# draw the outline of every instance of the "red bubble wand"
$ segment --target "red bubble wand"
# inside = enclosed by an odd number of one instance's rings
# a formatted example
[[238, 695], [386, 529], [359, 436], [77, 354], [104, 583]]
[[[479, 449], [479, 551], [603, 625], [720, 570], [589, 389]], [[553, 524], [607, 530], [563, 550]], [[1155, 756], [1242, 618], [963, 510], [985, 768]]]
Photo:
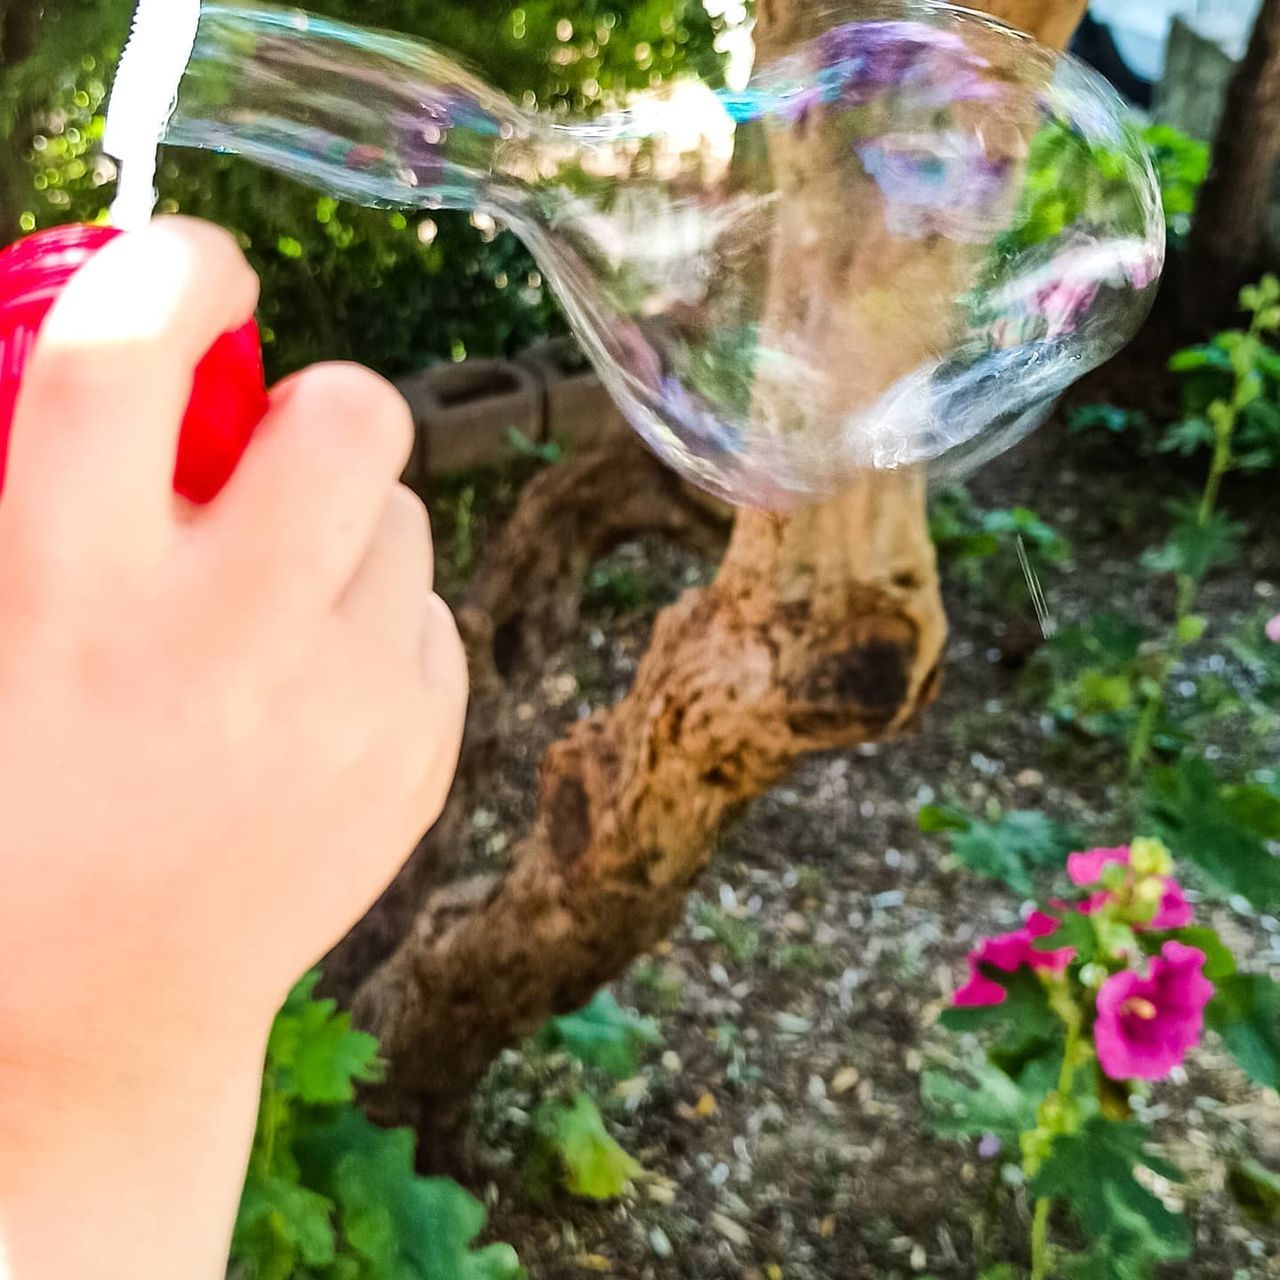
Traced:
[[[120, 164], [120, 182], [109, 225], [73, 225], [40, 231], [0, 252], [0, 493], [4, 484], [9, 438], [20, 392], [22, 375], [48, 313], [73, 275], [111, 239], [147, 224], [153, 212], [158, 147], [176, 100], [178, 84], [193, 48], [200, 11], [199, 0], [140, 0], [130, 40], [121, 61], [109, 108], [104, 147]], [[219, 339], [196, 370], [192, 397], [182, 425], [175, 466], [174, 489], [180, 496], [201, 504], [211, 501], [229, 479], [268, 408], [260, 336], [256, 323], [252, 321]]]

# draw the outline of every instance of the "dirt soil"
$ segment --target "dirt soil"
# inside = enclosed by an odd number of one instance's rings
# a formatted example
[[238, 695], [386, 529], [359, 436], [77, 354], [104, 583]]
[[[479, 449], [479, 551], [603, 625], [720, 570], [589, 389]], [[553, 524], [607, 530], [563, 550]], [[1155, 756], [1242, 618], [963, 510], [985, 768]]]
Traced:
[[[981, 1159], [974, 1146], [933, 1137], [922, 1122], [920, 1071], [964, 1052], [962, 1042], [931, 1025], [963, 973], [963, 957], [979, 935], [1015, 926], [1021, 905], [1010, 892], [949, 861], [944, 840], [917, 831], [916, 810], [932, 799], [1046, 810], [1106, 843], [1128, 838], [1117, 825], [1122, 767], [1116, 748], [1063, 734], [1028, 691], [1024, 664], [1038, 634], [1029, 591], [1017, 573], [947, 584], [952, 633], [943, 696], [911, 739], [812, 761], [729, 831], [677, 934], [615, 987], [620, 1001], [658, 1019], [662, 1034], [636, 1079], [601, 1091], [613, 1133], [650, 1173], [625, 1200], [602, 1206], [564, 1199], [535, 1206], [524, 1192], [519, 1171], [523, 1126], [541, 1094], [564, 1083], [568, 1065], [537, 1051], [508, 1055], [490, 1077], [476, 1125], [481, 1158], [472, 1184], [491, 1206], [492, 1236], [516, 1244], [534, 1280], [577, 1280], [597, 1274], [632, 1280], [854, 1280], [861, 1277], [973, 1277], [996, 1260], [1025, 1265], [1028, 1212], [1022, 1192], [1000, 1187], [997, 1161]], [[1195, 476], [1088, 447], [1056, 425], [982, 473], [970, 486], [984, 506], [1028, 505], [1073, 542], [1074, 567], [1040, 570], [1048, 606], [1059, 625], [1107, 609], [1153, 620], [1168, 613], [1170, 586], [1141, 567], [1138, 556], [1168, 527], [1161, 503]], [[621, 696], [642, 653], [655, 609], [712, 568], [664, 545], [625, 546], [594, 572], [577, 641], [516, 692], [516, 724], [489, 792], [470, 817], [475, 855], [496, 867], [529, 821], [537, 757], [565, 724]], [[1280, 1171], [1280, 1101], [1250, 1087], [1212, 1042], [1152, 1099], [1159, 1139], [1191, 1179], [1184, 1193], [1196, 1240], [1194, 1260], [1161, 1275], [1219, 1280], [1280, 1275], [1280, 1231], [1245, 1223], [1224, 1191], [1226, 1159], [1249, 1155]], [[1241, 619], [1280, 609], [1280, 525], [1265, 486], [1237, 482], [1227, 489], [1227, 505], [1252, 525], [1240, 562], [1211, 582], [1206, 611], [1224, 639]], [[1197, 909], [1226, 931], [1247, 966], [1280, 972], [1280, 922], [1207, 897]], [[1226, 645], [1204, 657], [1214, 671], [1230, 666]]]

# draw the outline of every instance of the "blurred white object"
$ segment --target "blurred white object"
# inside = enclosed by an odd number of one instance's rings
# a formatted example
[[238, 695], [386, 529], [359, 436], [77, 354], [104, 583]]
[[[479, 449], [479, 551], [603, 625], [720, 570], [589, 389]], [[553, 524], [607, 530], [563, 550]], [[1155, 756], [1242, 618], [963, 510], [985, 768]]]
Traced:
[[1091, 0], [1090, 11], [1095, 20], [1108, 28], [1125, 63], [1134, 74], [1149, 82], [1158, 82], [1163, 73], [1167, 40], [1172, 21], [1179, 17], [1201, 35], [1219, 45], [1232, 59], [1243, 56], [1262, 0]]

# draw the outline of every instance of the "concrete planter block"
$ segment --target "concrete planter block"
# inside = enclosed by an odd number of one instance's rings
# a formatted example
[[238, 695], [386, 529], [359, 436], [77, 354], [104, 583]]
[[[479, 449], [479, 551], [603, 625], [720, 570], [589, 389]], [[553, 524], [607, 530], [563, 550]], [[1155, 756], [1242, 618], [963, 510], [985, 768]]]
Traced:
[[513, 429], [535, 441], [544, 439], [543, 396], [537, 380], [527, 368], [504, 360], [474, 360], [456, 364], [435, 366], [400, 383], [418, 426], [417, 472], [422, 478], [502, 463], [516, 454], [509, 433]]
[[1227, 91], [1237, 64], [1217, 43], [1201, 35], [1188, 24], [1177, 18], [1173, 23], [1169, 35], [1163, 80], [1157, 88], [1155, 110], [1157, 119], [1203, 141], [1212, 142], [1216, 136], [1222, 115]]
[[566, 337], [540, 342], [519, 357], [519, 362], [536, 376], [542, 389], [546, 438], [573, 452], [585, 450], [626, 429], [625, 419], [574, 340]]

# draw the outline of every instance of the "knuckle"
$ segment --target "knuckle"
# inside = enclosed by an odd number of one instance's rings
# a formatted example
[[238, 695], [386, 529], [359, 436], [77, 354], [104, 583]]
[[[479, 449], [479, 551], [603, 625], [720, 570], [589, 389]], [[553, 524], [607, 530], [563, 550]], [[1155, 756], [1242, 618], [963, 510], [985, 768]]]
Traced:
[[413, 450], [414, 424], [408, 404], [389, 382], [371, 371], [355, 364], [327, 364], [313, 367], [300, 377], [295, 390], [313, 400], [329, 429], [339, 433], [364, 454], [372, 453], [392, 467], [397, 477], [404, 469]]
[[418, 495], [403, 485], [398, 485], [392, 495], [390, 509], [392, 519], [403, 536], [416, 545], [424, 548], [429, 557], [433, 552], [430, 518], [426, 505]]
[[192, 289], [200, 289], [208, 281], [217, 281], [219, 288], [235, 293], [238, 308], [247, 314], [253, 310], [259, 294], [259, 279], [246, 259], [234, 235], [223, 228], [201, 220], [178, 216], [158, 219], [150, 233], [156, 236], [173, 237], [179, 244], [184, 264], [188, 264], [193, 276], [191, 283]]

